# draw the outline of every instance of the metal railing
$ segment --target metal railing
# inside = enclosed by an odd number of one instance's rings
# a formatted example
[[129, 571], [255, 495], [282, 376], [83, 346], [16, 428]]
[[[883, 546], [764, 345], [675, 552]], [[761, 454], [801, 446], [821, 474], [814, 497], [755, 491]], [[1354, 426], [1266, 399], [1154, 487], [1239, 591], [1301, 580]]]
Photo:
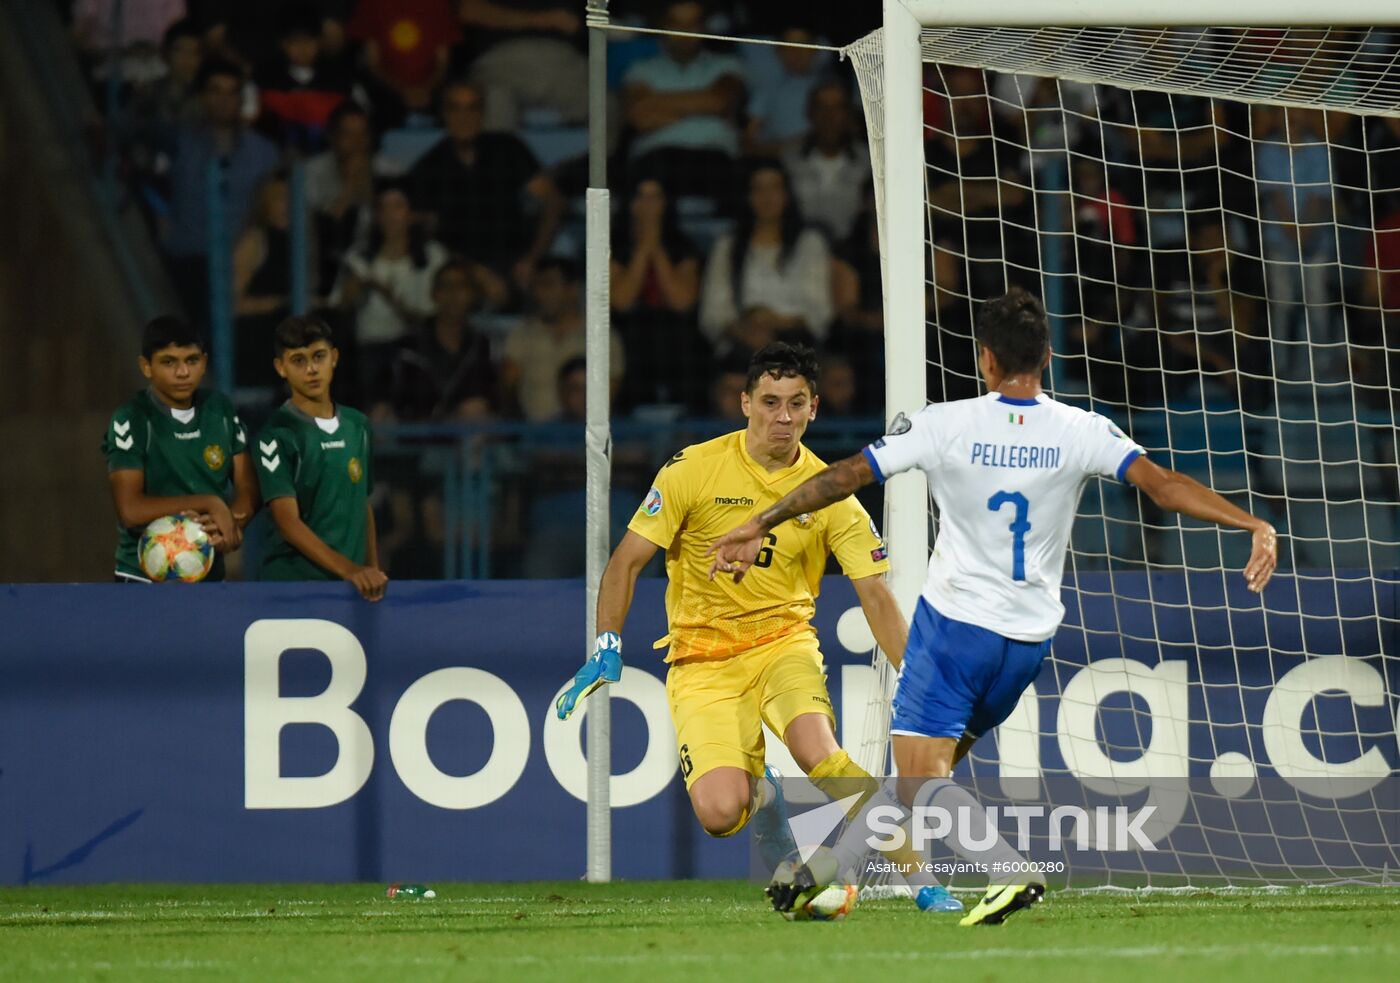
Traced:
[[[570, 516], [561, 506], [576, 494], [579, 507], [576, 528], [580, 561], [582, 556], [584, 432], [583, 423], [384, 424], [376, 429], [375, 472], [382, 513], [388, 507], [383, 496], [406, 493], [413, 507], [441, 500], [441, 541], [429, 544], [440, 551], [440, 577], [478, 579], [526, 573], [519, 563], [502, 562], [502, 556], [528, 547], [522, 538], [533, 534], [550, 537], [570, 525]], [[682, 447], [743, 427], [743, 420], [685, 419], [664, 423], [623, 420], [612, 423], [615, 501], [634, 509], [658, 469]], [[853, 454], [882, 432], [881, 420], [865, 418], [815, 421], [803, 442], [825, 460]], [[531, 529], [531, 511], [544, 503], [549, 527]], [[620, 535], [615, 508], [613, 540]], [[577, 482], [569, 471], [576, 458]]]

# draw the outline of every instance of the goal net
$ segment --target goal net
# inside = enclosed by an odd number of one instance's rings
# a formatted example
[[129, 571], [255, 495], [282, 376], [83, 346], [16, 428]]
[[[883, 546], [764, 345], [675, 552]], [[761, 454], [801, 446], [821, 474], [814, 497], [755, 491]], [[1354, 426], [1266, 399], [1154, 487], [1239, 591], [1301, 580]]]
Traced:
[[[1115, 801], [1154, 809], [1147, 848], [1097, 850], [1092, 859], [1042, 840], [1029, 851], [1042, 860], [1066, 859], [1070, 887], [1254, 886], [1295, 883], [1386, 882], [1399, 856], [1400, 796], [1395, 793], [1399, 550], [1396, 419], [1400, 348], [1400, 32], [1372, 29], [923, 28], [923, 133], [886, 127], [881, 31], [848, 47], [864, 101], [883, 229], [890, 217], [883, 184], [894, 154], [919, 154], [925, 189], [926, 399], [938, 402], [979, 394], [973, 321], [979, 302], [1019, 284], [1044, 299], [1054, 351], [1045, 386], [1052, 397], [1109, 416], [1159, 463], [1193, 476], [1279, 528], [1280, 569], [1262, 598], [1243, 589], [1250, 536], [1165, 514], [1125, 484], [1091, 480], [1081, 503], [1065, 577], [1066, 618], [1036, 685], [1005, 724], [975, 748], [969, 776], [983, 802], [1076, 801], [1089, 811]], [[871, 706], [862, 761], [888, 770], [889, 669]]]

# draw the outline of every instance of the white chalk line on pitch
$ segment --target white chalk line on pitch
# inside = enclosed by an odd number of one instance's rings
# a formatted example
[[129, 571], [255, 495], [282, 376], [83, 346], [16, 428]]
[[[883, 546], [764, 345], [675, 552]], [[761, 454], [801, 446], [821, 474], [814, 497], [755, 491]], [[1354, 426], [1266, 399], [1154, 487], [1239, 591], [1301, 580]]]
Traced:
[[[932, 955], [941, 960], [1028, 959], [1158, 959], [1166, 957], [1228, 958], [1241, 957], [1281, 958], [1397, 955], [1400, 949], [1394, 946], [1324, 945], [1260, 945], [1100, 947], [1096, 946], [1018, 949], [1005, 947], [965, 950], [890, 952], [823, 952], [813, 956], [825, 962], [927, 961]], [[84, 962], [73, 960], [25, 960], [21, 966], [28, 971], [141, 969], [174, 971], [220, 968], [244, 964], [218, 960], [180, 959], [136, 960], [107, 959]], [[752, 964], [752, 955], [730, 953], [619, 953], [571, 955], [568, 962], [617, 965], [736, 962]], [[381, 959], [362, 954], [343, 961], [343, 965], [370, 966], [384, 965], [449, 966], [461, 965], [459, 957], [393, 954]], [[472, 956], [472, 964], [551, 965], [559, 960], [528, 954], [499, 957], [477, 953]]]
[[[1106, 947], [994, 948], [931, 951], [927, 949], [903, 952], [877, 951], [846, 952], [842, 951], [813, 953], [823, 962], [927, 961], [932, 955], [939, 959], [984, 959], [988, 958], [1042, 960], [1049, 958], [1071, 959], [1090, 958], [1156, 959], [1166, 957], [1192, 957], [1225, 958], [1241, 956], [1280, 958], [1397, 955], [1400, 948], [1391, 946], [1325, 945], [1279, 945], [1256, 943], [1239, 945]], [[633, 954], [590, 954], [570, 955], [570, 961], [603, 964], [734, 961], [752, 963], [751, 955], [726, 953]], [[533, 955], [499, 957], [477, 954], [474, 961], [519, 964], [549, 964], [551, 959]]]

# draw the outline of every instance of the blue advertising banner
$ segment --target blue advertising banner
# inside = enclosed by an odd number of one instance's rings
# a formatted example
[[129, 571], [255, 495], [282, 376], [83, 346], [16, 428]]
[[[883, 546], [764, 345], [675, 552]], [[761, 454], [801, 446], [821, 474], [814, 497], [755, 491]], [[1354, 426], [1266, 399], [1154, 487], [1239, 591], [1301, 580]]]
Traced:
[[[0, 593], [0, 882], [502, 880], [575, 878], [584, 868], [584, 768], [581, 716], [555, 721], [552, 704], [585, 652], [582, 584], [576, 581], [393, 583], [383, 604], [366, 605], [345, 585], [226, 584], [142, 589], [124, 586], [4, 586]], [[1256, 772], [1290, 781], [1335, 774], [1371, 789], [1400, 765], [1395, 736], [1396, 657], [1395, 580], [1278, 578], [1269, 589], [1267, 615], [1254, 597], [1212, 575], [1081, 576], [1051, 660], [1007, 726], [978, 749], [977, 771], [991, 778], [1054, 772], [1091, 779], [1103, 772], [1215, 779]], [[627, 673], [614, 691], [614, 873], [618, 878], [743, 877], [748, 863], [746, 839], [709, 840], [693, 820], [679, 775], [664, 689], [664, 666], [650, 642], [664, 634], [663, 580], [643, 580], [625, 633]], [[859, 741], [872, 680], [869, 635], [847, 580], [827, 578], [816, 618], [845, 745]]]

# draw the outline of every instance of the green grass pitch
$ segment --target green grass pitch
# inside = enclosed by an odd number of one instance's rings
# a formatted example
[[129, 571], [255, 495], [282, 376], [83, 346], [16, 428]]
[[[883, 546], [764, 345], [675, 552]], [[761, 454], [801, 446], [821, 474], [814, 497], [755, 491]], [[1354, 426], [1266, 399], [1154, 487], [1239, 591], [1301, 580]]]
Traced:
[[661, 981], [833, 980], [862, 982], [938, 979], [1088, 983], [1095, 980], [1281, 981], [1394, 978], [1400, 947], [1400, 891], [1379, 889], [1300, 890], [1270, 893], [1050, 894], [1044, 903], [998, 927], [959, 929], [954, 916], [922, 915], [907, 900], [865, 903], [842, 923], [787, 923], [767, 909], [754, 885], [739, 882], [569, 883], [437, 884], [435, 900], [387, 900], [380, 885], [125, 886], [0, 888], [0, 978], [117, 980], [246, 979], [542, 980]]

